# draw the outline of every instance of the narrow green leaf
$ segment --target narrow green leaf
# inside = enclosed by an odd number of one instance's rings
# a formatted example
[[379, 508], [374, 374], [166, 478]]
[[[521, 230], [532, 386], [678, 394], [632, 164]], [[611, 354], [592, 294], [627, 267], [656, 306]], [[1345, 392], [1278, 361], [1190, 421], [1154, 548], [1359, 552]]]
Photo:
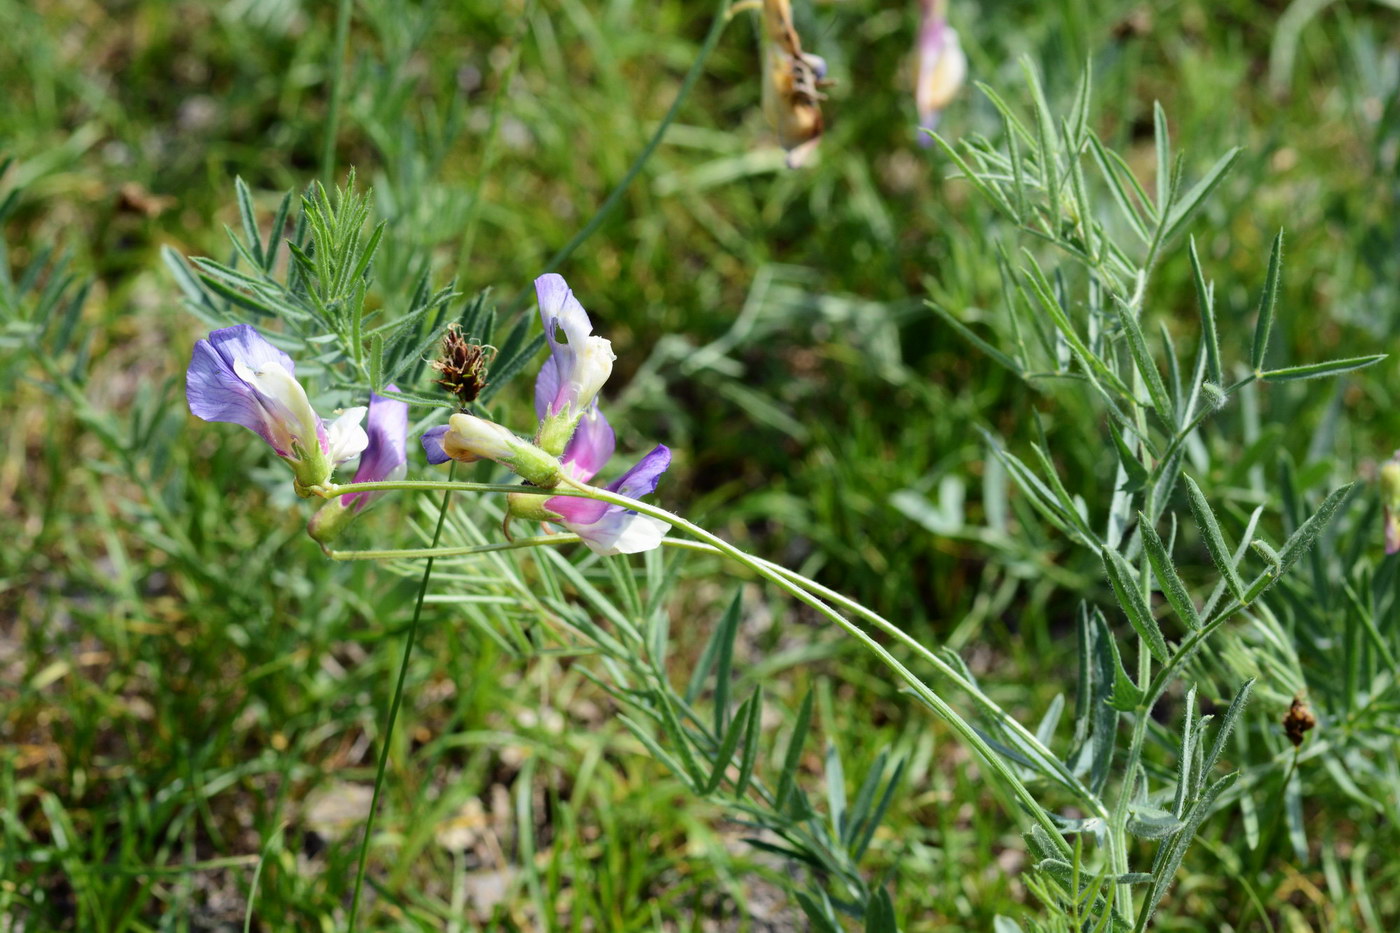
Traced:
[[1152, 524], [1144, 514], [1138, 511], [1139, 528], [1150, 564], [1167, 600], [1180, 620], [1192, 631], [1201, 628], [1201, 620], [1194, 603], [1176, 569], [1169, 553]]
[[1237, 147], [1232, 149], [1219, 159], [1199, 182], [1178, 199], [1165, 221], [1165, 230], [1160, 242], [1166, 243], [1175, 237], [1229, 172], [1243, 151]]
[[1210, 554], [1228, 589], [1238, 599], [1243, 599], [1245, 590], [1228, 547], [1225, 542], [1214, 514], [1196, 482], [1189, 476], [1183, 475], [1187, 491], [1190, 508]]
[[663, 749], [643, 726], [625, 714], [619, 713], [618, 718], [624, 725], [647, 749], [654, 758], [659, 761], [673, 774], [686, 782], [693, 792], [698, 789], [697, 784], [693, 777], [676, 759]]
[[893, 799], [894, 793], [898, 787], [903, 774], [906, 762], [901, 759], [895, 766], [887, 781], [881, 799], [870, 814], [862, 832], [855, 835], [854, 843], [850, 851], [854, 861], [859, 862], [864, 856]]
[[263, 268], [265, 272], [271, 273], [276, 264], [279, 251], [284, 237], [287, 220], [292, 198], [292, 191], [287, 191], [283, 196], [272, 223], [263, 256]]
[[1143, 930], [1173, 881], [1187, 848], [1194, 839], [1197, 830], [1212, 809], [1217, 798], [1236, 781], [1239, 773], [1231, 773], [1212, 784], [1188, 812], [1183, 821], [1185, 825], [1167, 842], [1153, 873], [1154, 879], [1145, 897], [1136, 929]]
[[[846, 806], [847, 802], [843, 764], [838, 750], [834, 742], [827, 740], [824, 768], [825, 772], [828, 810], [833, 836], [838, 839], [845, 839], [846, 815]], [[829, 721], [826, 715], [829, 711], [825, 703], [823, 708], [824, 722]]]
[[[835, 920], [829, 904], [825, 904], [826, 898], [825, 892], [817, 891], [824, 900], [821, 905], [808, 893], [800, 890], [793, 892], [816, 933], [841, 933], [839, 922]], [[750, 844], [754, 844], [754, 840], [750, 840]]]
[[1134, 628], [1143, 639], [1153, 656], [1165, 664], [1169, 656], [1167, 645], [1158, 626], [1137, 585], [1134, 572], [1118, 552], [1109, 548], [1104, 548], [1101, 553], [1105, 569], [1120, 606]]
[[775, 809], [781, 812], [796, 785], [796, 777], [810, 725], [814, 701], [814, 692], [810, 689], [802, 701], [785, 754], [784, 762], [775, 798]]
[[369, 369], [371, 386], [377, 394], [381, 394], [380, 389], [385, 388], [382, 381], [383, 367], [383, 352], [384, 342], [382, 336], [374, 335], [370, 341], [370, 352]]
[[1100, 663], [1104, 666], [1111, 666], [1112, 674], [1111, 690], [1103, 701], [1109, 707], [1120, 712], [1135, 712], [1145, 695], [1143, 690], [1137, 686], [1125, 669], [1119, 647], [1105, 623], [1100, 633], [1100, 638], [1105, 647], [1110, 659]]
[[1220, 355], [1214, 306], [1214, 293], [1213, 286], [1207, 282], [1201, 265], [1194, 238], [1189, 239], [1189, 253], [1197, 295], [1198, 307], [1202, 325], [1202, 341], [1207, 359], [1208, 375], [1211, 382], [1217, 385], [1224, 385]]
[[1172, 165], [1170, 141], [1166, 117], [1165, 113], [1159, 101], [1154, 101], [1153, 107], [1155, 148], [1156, 154], [1156, 201], [1159, 212], [1167, 210], [1170, 196]]
[[705, 682], [709, 677], [721, 649], [720, 645], [726, 634], [726, 622], [736, 600], [740, 597], [740, 591], [736, 590], [734, 598], [720, 623], [715, 626], [700, 656], [693, 667], [684, 695], [687, 704], [694, 704], [702, 693]]
[[1286, 573], [1296, 561], [1312, 547], [1318, 537], [1326, 528], [1349, 494], [1355, 484], [1350, 483], [1333, 491], [1318, 508], [1285, 542], [1279, 552], [1280, 574]]
[[1042, 174], [1042, 184], [1049, 200], [1050, 234], [1058, 236], [1062, 221], [1061, 181], [1059, 169], [1062, 155], [1060, 140], [1055, 130], [1055, 124], [1033, 63], [1028, 56], [1021, 59], [1022, 70], [1030, 89], [1035, 112], [1035, 126], [1038, 149], [1038, 160]]
[[1119, 318], [1128, 341], [1129, 350], [1136, 367], [1145, 380], [1152, 404], [1165, 423], [1173, 423], [1173, 407], [1157, 366], [1152, 358], [1136, 315], [1132, 309], [1120, 303], [1117, 309]]
[[1173, 814], [1159, 808], [1147, 806], [1130, 806], [1127, 831], [1135, 837], [1151, 840], [1163, 839], [1179, 831], [1185, 824]]
[[283, 308], [264, 301], [260, 301], [252, 294], [227, 285], [210, 275], [201, 275], [200, 278], [206, 289], [236, 306], [263, 316], [276, 316]]
[[723, 734], [723, 739], [714, 757], [710, 775], [700, 792], [704, 795], [713, 794], [719, 787], [723, 780], [738, 746], [749, 717], [748, 706], [752, 704], [755, 697], [751, 696], [740, 708], [735, 720]]
[[1375, 354], [1365, 356], [1335, 360], [1260, 372], [1259, 377], [1266, 381], [1279, 382], [1302, 380], [1326, 377], [1370, 366], [1386, 358], [1388, 354]]
[[1184, 712], [1180, 749], [1178, 754], [1176, 782], [1173, 805], [1171, 813], [1177, 817], [1183, 816], [1188, 796], [1194, 798], [1194, 790], [1191, 786], [1191, 778], [1195, 761], [1198, 755], [1197, 742], [1200, 736], [1197, 726], [1197, 690], [1194, 684], [1188, 690], [1183, 704]]
[[759, 741], [762, 732], [761, 720], [763, 696], [761, 685], [756, 690], [749, 703], [747, 720], [744, 727], [744, 744], [741, 756], [740, 771], [735, 783], [734, 794], [735, 798], [743, 798], [751, 782], [756, 760]]
[[1208, 778], [1215, 768], [1223, 751], [1226, 742], [1239, 717], [1249, 700], [1255, 680], [1251, 678], [1243, 683], [1237, 692], [1216, 730], [1216, 734], [1209, 751], [1204, 757], [1202, 767], [1202, 774]]
[[1275, 311], [1280, 278], [1283, 241], [1283, 233], [1280, 229], [1272, 244], [1265, 284], [1260, 300], [1251, 353], [1251, 368], [1257, 373], [1262, 371], [1269, 344]]
[[1310, 860], [1308, 840], [1303, 810], [1301, 781], [1297, 769], [1292, 769], [1284, 789], [1284, 811], [1289, 839], [1293, 849], [1294, 856], [1298, 864], [1307, 864]]
[[668, 691], [662, 690], [655, 693], [665, 732], [671, 739], [680, 755], [680, 759], [685, 769], [684, 773], [692, 787], [698, 791], [702, 787], [703, 777], [690, 745], [690, 739], [674, 710], [672, 696]]
[[717, 735], [724, 733], [729, 720], [729, 691], [732, 675], [733, 650], [742, 608], [742, 590], [737, 590], [721, 621], [717, 635], [719, 639], [714, 696], [714, 730]]
[[235, 192], [248, 249], [257, 268], [266, 269], [261, 240], [256, 221], [256, 217], [250, 192], [240, 175], [235, 177]]
[[866, 904], [864, 933], [899, 933], [895, 918], [893, 905], [887, 892], [883, 886], [877, 886]]
[[980, 337], [943, 307], [932, 301], [925, 301], [926, 306], [951, 326], [965, 339], [1002, 366], [1019, 376], [1024, 376], [1023, 366]]

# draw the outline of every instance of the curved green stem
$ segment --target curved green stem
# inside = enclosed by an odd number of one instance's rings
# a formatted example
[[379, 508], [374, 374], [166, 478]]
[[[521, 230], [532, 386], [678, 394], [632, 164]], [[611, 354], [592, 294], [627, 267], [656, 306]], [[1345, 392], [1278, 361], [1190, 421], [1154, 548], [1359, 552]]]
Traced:
[[[663, 544], [712, 552], [733, 559], [832, 621], [895, 672], [915, 694], [936, 712], [1006, 785], [1020, 804], [1067, 856], [1071, 849], [1049, 816], [1007, 764], [966, 720], [871, 636], [822, 600], [827, 598], [913, 650], [972, 697], [977, 704], [1041, 755], [1042, 763], [1098, 816], [1107, 817], [1101, 801], [1062, 767], [1044, 745], [945, 660], [874, 611], [802, 575], [749, 554], [678, 515], [652, 505], [566, 478], [552, 493], [592, 498], [656, 518], [685, 531], [699, 541], [687, 543], [668, 537]], [[437, 548], [415, 549], [359, 551], [327, 551], [328, 556], [338, 560], [427, 558], [457, 556], [568, 543], [580, 540], [576, 535], [557, 534], [502, 543], [455, 548]], [[521, 487], [485, 484], [390, 481], [355, 485], [355, 489], [444, 489], [466, 491], [519, 492]], [[333, 495], [351, 487], [333, 487]]]
[[868, 634], [826, 603], [782, 574], [774, 571], [768, 563], [753, 557], [703, 528], [673, 513], [615, 493], [581, 484], [565, 476], [564, 483], [586, 492], [593, 498], [665, 521], [713, 547], [720, 553], [745, 566], [830, 620], [877, 657], [903, 680], [917, 696], [939, 715], [1002, 781], [1030, 817], [1036, 821], [1061, 851], [1069, 855], [1070, 849], [1057, 827], [1019, 778], [973, 727], [929, 687]]
[[419, 491], [473, 491], [511, 494], [536, 492], [553, 496], [560, 495], [580, 497], [591, 497], [590, 493], [567, 488], [540, 489], [520, 484], [495, 484], [449, 480], [444, 481], [402, 480], [341, 484], [329, 483], [312, 490], [320, 497], [327, 498], [363, 492], [396, 490]]
[[339, 561], [412, 559], [423, 558], [428, 559], [458, 557], [520, 549], [576, 543], [581, 540], [576, 534], [556, 534], [523, 538], [501, 543], [460, 547], [343, 551], [323, 549], [326, 556]]

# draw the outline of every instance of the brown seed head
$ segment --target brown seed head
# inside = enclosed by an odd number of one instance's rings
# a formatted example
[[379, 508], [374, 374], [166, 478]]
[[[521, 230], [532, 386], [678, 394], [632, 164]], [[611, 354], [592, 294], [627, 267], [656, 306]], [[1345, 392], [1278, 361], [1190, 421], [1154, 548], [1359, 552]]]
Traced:
[[1309, 710], [1304, 701], [1301, 694], [1293, 698], [1289, 711], [1283, 719], [1283, 724], [1286, 734], [1296, 749], [1304, 740], [1306, 732], [1314, 728], [1317, 723], [1315, 715]]
[[487, 372], [496, 355], [496, 348], [472, 342], [460, 332], [458, 325], [452, 324], [443, 336], [441, 357], [430, 365], [443, 377], [434, 381], [457, 398], [460, 404], [464, 407], [474, 401], [488, 384]]

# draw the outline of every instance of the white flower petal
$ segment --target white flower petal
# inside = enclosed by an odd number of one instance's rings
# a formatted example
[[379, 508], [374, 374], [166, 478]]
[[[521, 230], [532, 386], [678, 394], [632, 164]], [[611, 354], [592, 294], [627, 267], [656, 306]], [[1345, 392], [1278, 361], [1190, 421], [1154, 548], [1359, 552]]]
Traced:
[[670, 528], [669, 524], [661, 520], [636, 513], [610, 510], [598, 521], [588, 525], [574, 525], [565, 523], [568, 528], [578, 534], [591, 550], [601, 555], [613, 555], [639, 553], [659, 547], [662, 539]]
[[369, 437], [361, 424], [368, 410], [364, 405], [344, 410], [326, 429], [330, 460], [333, 464], [338, 465], [360, 454], [368, 447]]

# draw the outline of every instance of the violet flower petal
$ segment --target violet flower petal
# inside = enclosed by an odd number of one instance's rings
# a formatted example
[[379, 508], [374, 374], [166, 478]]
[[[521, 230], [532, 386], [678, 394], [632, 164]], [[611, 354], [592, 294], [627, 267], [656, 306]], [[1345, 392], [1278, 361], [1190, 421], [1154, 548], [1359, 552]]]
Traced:
[[[599, 338], [590, 339], [592, 332], [591, 321], [562, 276], [551, 272], [535, 279], [537, 296], [544, 332], [550, 346], [554, 369], [550, 376], [554, 381], [555, 394], [547, 401], [542, 418], [562, 410], [565, 405], [576, 403], [586, 404], [591, 400], [583, 383], [592, 383], [599, 374], [598, 369], [610, 370], [611, 351], [607, 342]], [[591, 362], [585, 367], [586, 373], [576, 373], [582, 353], [588, 361], [605, 354], [606, 358]], [[560, 342], [559, 331], [563, 332], [564, 342]], [[588, 394], [589, 398], [578, 398], [580, 394]], [[539, 385], [537, 380], [537, 409]], [[605, 370], [601, 379], [607, 379]]]
[[439, 425], [428, 430], [421, 436], [420, 441], [429, 463], [435, 465], [447, 462], [450, 458], [443, 447], [443, 438], [449, 429], [449, 425]]
[[[618, 505], [612, 505], [595, 500], [578, 497], [557, 496], [547, 501], [546, 508], [562, 517], [564, 525], [588, 541], [604, 546], [602, 542], [611, 541], [605, 547], [611, 547], [632, 527], [632, 518], [645, 518], [637, 513]], [[654, 492], [661, 476], [670, 465], [671, 453], [665, 445], [658, 445], [629, 470], [606, 488], [635, 499]], [[612, 551], [609, 553], [632, 553], [632, 551]]]
[[639, 498], [654, 492], [660, 478], [671, 465], [671, 451], [664, 445], [658, 445], [629, 470], [606, 488], [632, 498]]
[[[371, 394], [367, 422], [368, 445], [361, 457], [352, 483], [375, 482], [401, 479], [406, 473], [406, 442], [408, 426], [408, 405], [404, 402]], [[361, 510], [384, 491], [351, 494], [342, 498], [342, 504]], [[399, 391], [395, 385], [389, 385], [388, 390]]]
[[[288, 422], [296, 420], [285, 406], [238, 374], [237, 369], [255, 373], [273, 364], [279, 365], [294, 382], [295, 364], [289, 356], [271, 345], [249, 324], [214, 330], [207, 338], [196, 341], [187, 373], [187, 402], [192, 413], [204, 420], [239, 424], [257, 433], [282, 457], [293, 456], [286, 439], [299, 426]], [[316, 417], [317, 441], [324, 445], [324, 432]]]
[[583, 415], [563, 454], [562, 461], [576, 480], [584, 482], [591, 480], [606, 464], [613, 454], [615, 447], [615, 434], [606, 418], [594, 403]]
[[534, 399], [537, 418], [542, 421], [547, 417], [549, 406], [558, 393], [560, 383], [558, 375], [558, 363], [552, 354], [543, 364], [537, 376], [535, 387]]

